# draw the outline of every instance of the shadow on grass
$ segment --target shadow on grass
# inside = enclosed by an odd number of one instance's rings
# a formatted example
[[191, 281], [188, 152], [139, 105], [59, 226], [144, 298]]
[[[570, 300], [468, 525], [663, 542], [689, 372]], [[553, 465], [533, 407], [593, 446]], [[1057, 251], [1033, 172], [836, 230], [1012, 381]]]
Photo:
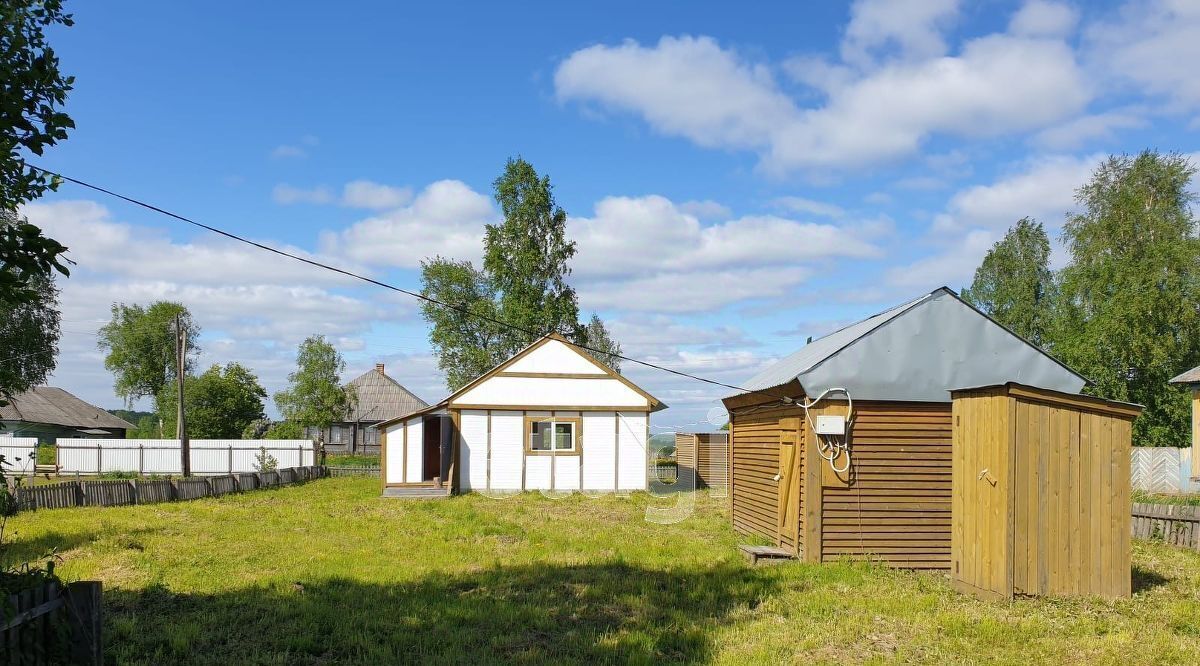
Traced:
[[3, 549], [3, 560], [0, 565], [7, 566], [15, 566], [25, 562], [30, 562], [40, 560], [53, 552], [61, 553], [84, 545], [98, 538], [98, 532], [80, 532], [64, 533], [55, 531], [46, 533], [33, 538], [24, 538], [17, 532], [6, 535], [6, 542]]
[[1171, 581], [1157, 572], [1137, 565], [1132, 566], [1132, 574], [1131, 589], [1134, 594], [1152, 589], [1159, 586], [1167, 584]]
[[712, 657], [711, 630], [730, 621], [735, 610], [755, 607], [776, 590], [771, 576], [731, 564], [704, 569], [663, 571], [616, 564], [572, 566], [554, 565], [491, 568], [468, 574], [431, 574], [419, 580], [386, 585], [339, 579], [240, 590], [215, 595], [175, 594], [163, 588], [104, 591], [107, 659], [125, 663], [424, 663], [488, 664], [493, 663], [698, 663]]

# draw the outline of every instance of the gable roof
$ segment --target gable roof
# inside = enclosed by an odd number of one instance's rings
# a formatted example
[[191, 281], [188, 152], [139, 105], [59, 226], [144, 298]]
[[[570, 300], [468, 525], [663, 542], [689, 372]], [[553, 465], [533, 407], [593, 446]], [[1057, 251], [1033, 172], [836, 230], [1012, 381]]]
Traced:
[[596, 359], [558, 333], [552, 333], [539, 338], [509, 358], [458, 389], [437, 403], [387, 420], [378, 426], [386, 426], [410, 416], [415, 416], [428, 411], [447, 406], [457, 398], [489, 379], [496, 376], [521, 359], [551, 341], [559, 341], [601, 371], [623, 384], [646, 399], [651, 411], [658, 411], [667, 407], [667, 405], [633, 383], [604, 363]]
[[408, 414], [427, 407], [427, 403], [385, 374], [382, 364], [378, 364], [375, 368], [364, 373], [347, 384], [355, 390], [357, 406], [351, 408], [348, 418], [352, 420], [381, 421]]
[[16, 395], [8, 400], [9, 404], [0, 408], [0, 419], [7, 420], [47, 424], [84, 429], [134, 429], [136, 426], [102, 409], [84, 401], [58, 387], [38, 386]]
[[949, 288], [942, 287], [920, 297], [884, 311], [814, 341], [740, 384], [751, 392], [765, 391], [796, 381], [807, 396], [814, 397], [830, 387], [847, 388], [854, 399], [933, 402], [948, 402], [950, 389], [965, 386], [1000, 384], [1011, 381], [1076, 394], [1088, 383], [1087, 379], [970, 305]]
[[1168, 382], [1172, 384], [1200, 384], [1200, 365], [1176, 376]]

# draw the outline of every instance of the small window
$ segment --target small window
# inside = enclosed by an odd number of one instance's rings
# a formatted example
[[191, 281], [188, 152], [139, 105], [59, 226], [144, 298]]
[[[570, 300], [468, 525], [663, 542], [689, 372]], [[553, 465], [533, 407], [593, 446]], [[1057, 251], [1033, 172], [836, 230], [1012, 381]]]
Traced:
[[576, 422], [572, 421], [546, 420], [530, 420], [529, 425], [529, 450], [535, 452], [565, 451], [572, 452], [576, 450]]

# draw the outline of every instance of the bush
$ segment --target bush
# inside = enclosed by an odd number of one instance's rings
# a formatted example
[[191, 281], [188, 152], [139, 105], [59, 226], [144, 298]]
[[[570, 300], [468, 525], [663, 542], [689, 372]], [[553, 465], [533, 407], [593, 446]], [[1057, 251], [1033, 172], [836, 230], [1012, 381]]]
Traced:
[[276, 470], [278, 467], [278, 460], [268, 452], [264, 445], [255, 457], [255, 460], [253, 464], [254, 468], [257, 472], [267, 472]]

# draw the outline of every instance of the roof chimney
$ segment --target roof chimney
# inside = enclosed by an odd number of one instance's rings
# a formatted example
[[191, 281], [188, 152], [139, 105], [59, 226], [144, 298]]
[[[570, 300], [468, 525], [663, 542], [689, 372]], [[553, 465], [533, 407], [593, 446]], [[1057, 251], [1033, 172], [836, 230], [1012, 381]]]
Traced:
[[375, 363], [375, 370], [381, 375], [385, 375], [385, 365], [382, 363]]

